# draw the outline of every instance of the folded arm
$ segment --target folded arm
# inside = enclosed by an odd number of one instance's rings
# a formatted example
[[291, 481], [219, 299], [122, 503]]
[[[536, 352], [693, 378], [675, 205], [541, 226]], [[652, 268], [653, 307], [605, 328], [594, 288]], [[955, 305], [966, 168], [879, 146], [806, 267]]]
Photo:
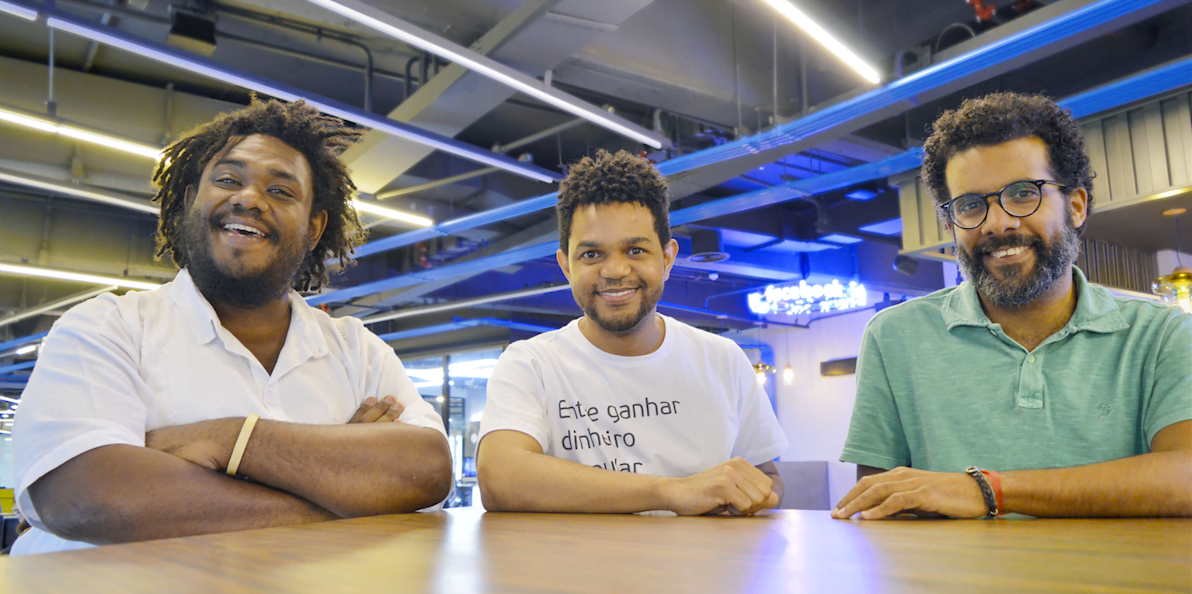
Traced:
[[304, 499], [266, 486], [235, 479], [156, 450], [130, 445], [108, 445], [84, 452], [41, 477], [30, 486], [28, 492], [41, 521], [49, 531], [61, 537], [96, 544], [120, 543], [332, 520], [339, 517]]
[[682, 515], [695, 515], [732, 509], [733, 513], [747, 515], [777, 505], [782, 494], [773, 490], [774, 481], [761, 470], [738, 458], [689, 477], [669, 478], [626, 472], [609, 471], [545, 455], [536, 439], [518, 431], [502, 430], [486, 435], [479, 446], [477, 468], [484, 507], [490, 511], [611, 513], [629, 513], [653, 510], [669, 510]]
[[[1192, 516], [1192, 420], [1164, 427], [1154, 438], [1151, 453], [1091, 465], [1069, 468], [999, 472], [1003, 490], [1003, 513], [1018, 513], [1040, 517], [1127, 517]], [[964, 473], [941, 473], [905, 468], [874, 474], [872, 467], [858, 467], [858, 483], [841, 501], [833, 512], [834, 517], [846, 518], [860, 512], [863, 519], [877, 519], [909, 511], [935, 513], [955, 517], [981, 517], [987, 509], [976, 482]]]
[[[444, 437], [435, 430], [401, 423], [385, 422], [350, 423], [345, 425], [308, 425], [262, 419], [256, 424], [243, 455], [238, 474], [274, 488], [299, 496], [341, 517], [352, 517], [415, 511], [441, 502], [450, 491], [452, 476], [450, 450]], [[215, 471], [225, 471], [243, 423], [243, 418], [226, 418], [161, 429], [147, 435], [146, 446], [161, 450]]]

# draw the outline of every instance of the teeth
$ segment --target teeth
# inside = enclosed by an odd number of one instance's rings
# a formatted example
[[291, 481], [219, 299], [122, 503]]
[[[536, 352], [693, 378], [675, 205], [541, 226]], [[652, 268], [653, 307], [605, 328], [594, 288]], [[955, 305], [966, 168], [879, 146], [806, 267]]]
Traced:
[[615, 292], [604, 292], [598, 293], [601, 295], [613, 297], [617, 297], [621, 296], [626, 295], [632, 292], [632, 288], [628, 290], [624, 290]]
[[224, 230], [237, 230], [255, 234], [263, 237], [264, 235], [263, 231], [250, 226], [236, 223], [230, 223], [223, 226]]
[[1010, 248], [993, 252], [991, 255], [996, 258], [1002, 258], [1011, 256], [1019, 254], [1026, 250], [1026, 246], [1020, 246], [1018, 247]]

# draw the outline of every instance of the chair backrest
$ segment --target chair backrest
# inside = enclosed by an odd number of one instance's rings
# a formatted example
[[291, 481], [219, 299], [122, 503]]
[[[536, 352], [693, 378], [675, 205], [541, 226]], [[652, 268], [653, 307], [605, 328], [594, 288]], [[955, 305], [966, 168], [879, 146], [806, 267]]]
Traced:
[[827, 510], [831, 509], [828, 476], [828, 463], [824, 461], [801, 461], [787, 462], [774, 462], [784, 483], [784, 499], [780, 506], [781, 509], [794, 509]]

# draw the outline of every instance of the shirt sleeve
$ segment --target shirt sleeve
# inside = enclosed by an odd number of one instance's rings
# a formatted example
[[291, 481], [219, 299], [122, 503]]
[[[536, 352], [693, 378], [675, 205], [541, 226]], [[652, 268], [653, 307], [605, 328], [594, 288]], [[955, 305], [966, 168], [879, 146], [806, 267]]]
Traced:
[[738, 389], [738, 430], [731, 457], [740, 457], [755, 466], [776, 459], [788, 446], [787, 439], [777, 420], [774, 409], [763, 386], [758, 383], [748, 358], [740, 348], [733, 345], [734, 355], [733, 375]]
[[405, 408], [398, 419], [404, 423], [415, 426], [433, 429], [447, 437], [444, 422], [433, 406], [424, 400], [417, 390], [401, 362], [391, 347], [370, 331], [361, 327], [360, 331], [366, 335], [365, 341], [369, 351], [368, 358], [369, 362], [368, 377], [366, 382], [367, 388], [361, 398], [361, 402], [356, 403], [357, 407], [369, 396], [379, 399], [391, 395]]
[[46, 474], [83, 453], [105, 445], [122, 444], [143, 447], [146, 430], [152, 417], [151, 392], [138, 373], [140, 359], [139, 336], [122, 317], [114, 296], [104, 295], [73, 308], [55, 323], [45, 340], [36, 365], [21, 399], [20, 408], [14, 424], [13, 441], [16, 461], [17, 503], [32, 526], [45, 529], [28, 494], [29, 486]]
[[1157, 433], [1174, 423], [1192, 420], [1192, 316], [1177, 311], [1172, 316], [1161, 341], [1153, 373], [1153, 383], [1143, 420], [1148, 451]]
[[840, 461], [886, 469], [911, 465], [909, 449], [875, 330], [872, 321], [863, 336], [856, 371], [857, 390], [848, 434]]
[[488, 381], [487, 388], [487, 400], [481, 423], [480, 440], [493, 431], [506, 430], [518, 431], [536, 439], [544, 453], [548, 451], [551, 437], [549, 427], [546, 421], [545, 390], [542, 375], [530, 349], [516, 343], [509, 346], [500, 357]]

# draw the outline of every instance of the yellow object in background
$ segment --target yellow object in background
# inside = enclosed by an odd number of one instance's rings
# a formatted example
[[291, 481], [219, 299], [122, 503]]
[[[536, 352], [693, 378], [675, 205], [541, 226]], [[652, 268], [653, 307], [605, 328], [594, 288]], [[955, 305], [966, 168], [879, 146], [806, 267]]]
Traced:
[[14, 501], [14, 494], [13, 489], [4, 488], [0, 490], [0, 511], [5, 514], [13, 513]]

